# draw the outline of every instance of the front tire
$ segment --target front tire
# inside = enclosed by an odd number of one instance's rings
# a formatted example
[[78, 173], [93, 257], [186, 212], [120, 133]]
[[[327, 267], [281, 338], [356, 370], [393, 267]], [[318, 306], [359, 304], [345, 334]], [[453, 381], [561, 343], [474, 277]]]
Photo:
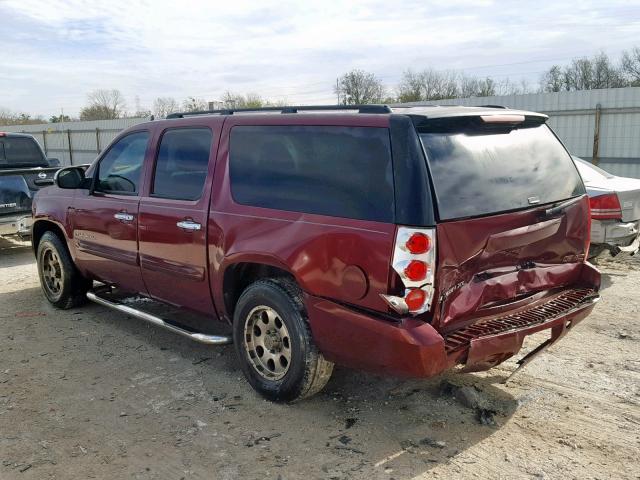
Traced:
[[268, 399], [278, 401], [294, 401], [309, 397], [320, 391], [330, 379], [334, 364], [326, 360], [318, 350], [313, 341], [300, 289], [293, 281], [286, 279], [263, 279], [252, 284], [241, 294], [235, 309], [233, 327], [235, 349], [246, 377], [253, 388]]
[[75, 266], [66, 247], [62, 241], [55, 233], [49, 231], [44, 233], [38, 245], [37, 252], [37, 265], [41, 286], [47, 300], [56, 307], [62, 309], [69, 309], [80, 305], [86, 301], [86, 294], [92, 283], [83, 277]]

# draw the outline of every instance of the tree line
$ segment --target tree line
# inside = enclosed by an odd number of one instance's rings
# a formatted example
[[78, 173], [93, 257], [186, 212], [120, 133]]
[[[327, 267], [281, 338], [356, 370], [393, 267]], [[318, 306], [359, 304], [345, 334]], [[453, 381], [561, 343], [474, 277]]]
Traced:
[[[373, 73], [355, 69], [340, 76], [333, 90], [339, 104], [396, 103], [437, 100], [457, 98], [520, 94], [539, 92], [552, 92], [640, 86], [640, 47], [635, 47], [622, 53], [617, 61], [602, 53], [589, 57], [576, 58], [565, 65], [554, 65], [542, 74], [537, 89], [526, 81], [514, 82], [509, 79], [499, 81], [489, 76], [485, 77], [470, 76], [452, 71], [442, 71], [429, 68], [421, 70], [408, 69], [403, 72], [397, 85], [390, 89]], [[134, 102], [134, 108], [130, 112], [124, 95], [118, 89], [100, 89], [88, 93], [86, 104], [80, 111], [78, 120], [104, 120], [131, 117], [147, 117], [153, 115], [157, 118], [163, 118], [172, 113], [180, 111], [190, 112], [208, 110], [211, 103], [202, 98], [191, 96], [179, 101], [173, 97], [157, 97], [150, 108], [142, 107], [137, 96]], [[258, 108], [268, 106], [284, 106], [287, 102], [283, 99], [275, 101], [266, 99], [257, 93], [240, 94], [226, 91], [220, 100], [213, 102], [213, 108]], [[0, 125], [11, 125], [66, 122], [74, 120], [66, 114], [55, 115], [47, 119], [41, 116], [32, 116], [0, 108]]]
[[430, 68], [419, 70], [408, 69], [403, 72], [397, 87], [389, 90], [375, 74], [356, 69], [345, 74], [340, 77], [334, 90], [341, 104], [394, 103], [440, 100], [444, 99], [524, 94], [528, 93], [569, 91], [640, 86], [640, 47], [635, 47], [628, 51], [624, 51], [617, 63], [603, 52], [591, 57], [576, 58], [566, 65], [554, 65], [541, 75], [539, 85], [536, 89], [526, 81], [514, 82], [509, 79], [498, 81], [491, 77], [474, 77], [452, 71], [440, 71]]

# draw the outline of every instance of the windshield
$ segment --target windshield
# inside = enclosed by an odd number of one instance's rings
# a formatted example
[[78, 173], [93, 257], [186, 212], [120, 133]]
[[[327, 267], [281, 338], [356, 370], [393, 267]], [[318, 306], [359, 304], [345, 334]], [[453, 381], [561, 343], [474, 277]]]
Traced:
[[34, 139], [27, 137], [2, 137], [0, 140], [0, 168], [16, 168], [34, 166], [48, 166], [42, 152]]
[[596, 182], [600, 181], [604, 179], [610, 179], [614, 177], [613, 175], [588, 162], [577, 157], [573, 157], [579, 172], [584, 181], [588, 183], [592, 182]]
[[445, 220], [484, 215], [526, 208], [539, 204], [555, 202], [585, 193], [584, 186], [570, 156], [546, 125], [512, 129], [491, 129], [479, 127], [472, 129], [432, 129], [438, 131], [430, 132], [428, 123], [420, 126], [418, 130], [428, 159], [437, 199], [440, 219]]

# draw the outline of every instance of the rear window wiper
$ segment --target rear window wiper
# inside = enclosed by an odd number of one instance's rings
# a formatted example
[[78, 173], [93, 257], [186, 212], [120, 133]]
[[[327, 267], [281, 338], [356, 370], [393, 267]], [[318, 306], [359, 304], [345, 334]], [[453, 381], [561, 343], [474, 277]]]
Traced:
[[565, 201], [545, 210], [543, 215], [546, 217], [551, 217], [559, 214], [563, 212], [567, 208], [579, 202], [583, 198], [580, 196], [575, 198]]

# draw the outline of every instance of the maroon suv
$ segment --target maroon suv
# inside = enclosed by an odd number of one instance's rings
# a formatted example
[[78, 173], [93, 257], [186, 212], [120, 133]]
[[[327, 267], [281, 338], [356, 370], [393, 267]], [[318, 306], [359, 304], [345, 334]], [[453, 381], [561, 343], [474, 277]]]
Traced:
[[[546, 115], [498, 108], [433, 107], [393, 108], [372, 105], [356, 107], [287, 107], [254, 111], [229, 110], [170, 115], [169, 119], [136, 125], [122, 132], [87, 170], [75, 166], [60, 171], [53, 186], [40, 191], [34, 204], [33, 244], [44, 294], [53, 305], [66, 309], [90, 299], [208, 344], [233, 342], [242, 367], [251, 385], [269, 399], [292, 400], [312, 395], [326, 385], [335, 363], [392, 374], [428, 377], [461, 364], [468, 371], [486, 370], [519, 352], [525, 336], [546, 329], [549, 339], [520, 362], [525, 362], [558, 339], [589, 314], [598, 298], [600, 273], [586, 261], [590, 231], [589, 206], [583, 183], [568, 153], [546, 124]], [[136, 293], [172, 306], [172, 319], [135, 306], [121, 297]], [[232, 328], [233, 335], [214, 334], [219, 320]]]

